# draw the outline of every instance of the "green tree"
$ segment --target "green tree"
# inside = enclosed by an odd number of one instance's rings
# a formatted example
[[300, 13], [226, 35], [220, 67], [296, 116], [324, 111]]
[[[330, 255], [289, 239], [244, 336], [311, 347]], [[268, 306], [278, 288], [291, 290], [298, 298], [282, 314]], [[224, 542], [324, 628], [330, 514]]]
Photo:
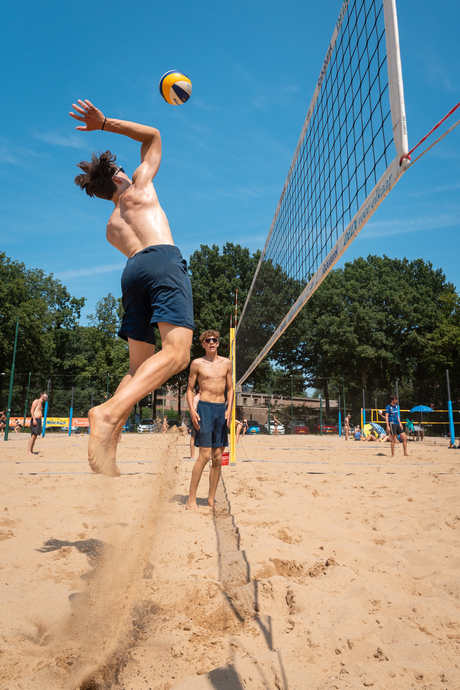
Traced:
[[259, 260], [260, 252], [251, 255], [248, 249], [232, 243], [225, 243], [221, 252], [217, 245], [209, 246], [203, 245], [191, 255], [189, 263], [194, 303], [194, 316], [196, 328], [192, 351], [193, 358], [202, 356], [203, 351], [197, 335], [208, 329], [218, 330], [220, 334], [220, 353], [228, 357], [230, 318], [234, 322], [236, 292], [238, 289], [238, 309], [240, 314], [250, 287], [255, 270]]
[[[15, 370], [17, 374], [12, 406], [12, 410], [20, 413], [23, 409], [29, 371], [33, 371], [35, 391], [46, 386], [46, 381], [51, 380], [51, 397], [52, 397], [57, 377], [65, 371], [68, 361], [68, 352], [85, 300], [72, 297], [60, 281], [38, 269], [27, 269], [23, 263], [13, 261], [7, 257], [5, 253], [0, 253], [0, 370], [8, 375], [11, 369], [16, 321], [19, 316], [19, 329]], [[0, 402], [0, 407], [6, 403], [4, 389], [3, 398]]]
[[[284, 340], [284, 346], [277, 359], [281, 365], [306, 372], [312, 385], [322, 389], [327, 405], [331, 388], [340, 394], [343, 374], [347, 383], [348, 394], [354, 395], [359, 404], [361, 390], [389, 392], [397, 378], [417, 395], [423, 387], [429, 400], [434, 400], [446, 361], [458, 367], [458, 330], [455, 324], [458, 313], [458, 299], [453, 285], [447, 282], [442, 271], [433, 269], [431, 264], [420, 259], [410, 262], [406, 259], [393, 260], [386, 257], [368, 256], [367, 260], [360, 258], [332, 272], [316, 291], [300, 314], [293, 330], [289, 329]], [[427, 366], [433, 381], [427, 386]], [[368, 399], [367, 406], [374, 402]]]
[[127, 343], [117, 336], [123, 314], [122, 300], [110, 293], [96, 303], [95, 313], [88, 317], [90, 325], [80, 332], [80, 352], [86, 363], [80, 370], [76, 378], [77, 384], [83, 384], [90, 381], [97, 384], [99, 393], [103, 391], [105, 396], [109, 379], [109, 394], [113, 394], [118, 385], [129, 369], [129, 352]]

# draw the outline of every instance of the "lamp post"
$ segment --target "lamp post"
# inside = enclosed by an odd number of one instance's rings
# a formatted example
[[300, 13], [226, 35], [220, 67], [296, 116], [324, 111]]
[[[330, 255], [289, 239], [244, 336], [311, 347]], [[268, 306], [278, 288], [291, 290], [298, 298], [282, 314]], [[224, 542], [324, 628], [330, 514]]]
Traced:
[[[2, 389], [3, 379], [0, 378], [0, 402], [1, 400], [1, 393]], [[0, 373], [0, 377], [4, 377], [6, 373], [2, 372]]]
[[25, 406], [24, 413], [23, 427], [22, 431], [24, 434], [26, 425], [27, 409], [28, 401], [30, 388], [31, 372], [29, 372], [28, 386], [27, 389]]
[[[2, 384], [4, 379], [0, 378], [0, 402], [2, 398], [1, 399], [1, 394]], [[6, 373], [2, 372], [0, 373], [0, 377], [4, 377]]]
[[292, 375], [290, 376], [291, 380], [291, 434], [295, 433], [294, 432], [293, 427], [293, 379]]
[[320, 434], [322, 437], [323, 433], [322, 414], [322, 397], [320, 392], [319, 396], [320, 414]]
[[10, 385], [8, 401], [7, 410], [5, 431], [4, 432], [4, 440], [8, 441], [9, 424], [11, 409], [11, 405], [13, 386], [14, 377], [15, 361], [17, 344], [18, 334], [19, 320], [18, 316], [17, 320], [15, 336], [13, 356], [12, 366], [10, 378]]

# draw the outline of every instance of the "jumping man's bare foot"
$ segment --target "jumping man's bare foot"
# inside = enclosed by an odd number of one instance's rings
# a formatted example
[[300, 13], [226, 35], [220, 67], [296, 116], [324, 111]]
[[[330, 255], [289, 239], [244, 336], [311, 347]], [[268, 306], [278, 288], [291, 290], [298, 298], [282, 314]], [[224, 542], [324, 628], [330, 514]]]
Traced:
[[192, 502], [188, 501], [187, 502], [185, 505], [186, 509], [193, 512], [197, 512], [199, 513], [201, 512], [196, 502]]
[[89, 411], [90, 436], [88, 448], [88, 461], [93, 472], [109, 476], [120, 476], [120, 472], [116, 464], [115, 458], [116, 454], [116, 443], [111, 443], [114, 430], [116, 425], [110, 423], [105, 416], [103, 411], [98, 408], [94, 408]]

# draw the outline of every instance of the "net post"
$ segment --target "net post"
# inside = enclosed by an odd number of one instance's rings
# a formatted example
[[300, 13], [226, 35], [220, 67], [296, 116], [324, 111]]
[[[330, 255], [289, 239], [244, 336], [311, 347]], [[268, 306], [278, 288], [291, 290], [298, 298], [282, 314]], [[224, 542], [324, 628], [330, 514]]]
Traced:
[[44, 438], [46, 431], [46, 425], [48, 413], [49, 395], [50, 384], [50, 380], [48, 380], [47, 389], [47, 399], [45, 403], [44, 417], [43, 421], [42, 438]]
[[340, 439], [342, 434], [341, 431], [342, 427], [341, 422], [341, 403], [340, 394], [338, 397], [338, 415], [339, 433], [339, 434]]
[[449, 427], [451, 442], [450, 448], [455, 448], [455, 430], [454, 426], [452, 405], [450, 389], [449, 370], [446, 368], [447, 389], [448, 393], [448, 402], [447, 400], [449, 423]]
[[69, 415], [69, 431], [68, 435], [71, 436], [71, 432], [73, 415], [73, 411], [74, 391], [74, 387], [72, 387], [71, 396], [71, 403]]
[[230, 326], [230, 357], [232, 368], [233, 401], [232, 404], [231, 420], [230, 425], [230, 467], [236, 467], [236, 435], [235, 431], [236, 409], [235, 371], [236, 367], [235, 348], [236, 341], [235, 334], [235, 328]]

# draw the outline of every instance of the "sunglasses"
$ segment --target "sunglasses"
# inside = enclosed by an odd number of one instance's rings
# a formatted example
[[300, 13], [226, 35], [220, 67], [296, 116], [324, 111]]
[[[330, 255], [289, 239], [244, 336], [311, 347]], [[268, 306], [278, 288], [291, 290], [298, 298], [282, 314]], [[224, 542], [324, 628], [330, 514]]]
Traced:
[[118, 172], [122, 172], [122, 173], [126, 174], [124, 170], [121, 166], [118, 166], [115, 170], [113, 177], [117, 175]]
[[209, 337], [211, 338], [206, 338], [205, 337], [204, 342], [209, 344], [214, 343], [218, 343], [219, 341], [219, 339], [215, 337]]

